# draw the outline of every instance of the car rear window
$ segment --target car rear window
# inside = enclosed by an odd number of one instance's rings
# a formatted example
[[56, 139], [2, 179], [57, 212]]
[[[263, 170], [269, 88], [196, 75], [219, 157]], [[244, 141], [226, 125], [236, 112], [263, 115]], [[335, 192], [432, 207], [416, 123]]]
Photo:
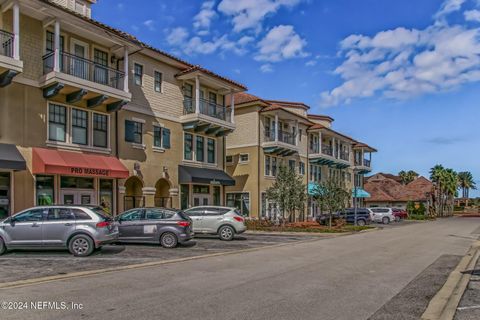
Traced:
[[90, 210], [94, 212], [96, 214], [104, 221], [112, 221], [112, 218], [100, 207], [96, 207], [94, 208], [90, 208]]
[[185, 213], [185, 212], [180, 211], [176, 213], [178, 214], [177, 215], [181, 218], [185, 220], [190, 220], [189, 218]]
[[72, 209], [72, 211], [74, 215], [76, 220], [90, 220], [92, 219], [90, 215], [87, 214], [87, 213], [80, 209]]

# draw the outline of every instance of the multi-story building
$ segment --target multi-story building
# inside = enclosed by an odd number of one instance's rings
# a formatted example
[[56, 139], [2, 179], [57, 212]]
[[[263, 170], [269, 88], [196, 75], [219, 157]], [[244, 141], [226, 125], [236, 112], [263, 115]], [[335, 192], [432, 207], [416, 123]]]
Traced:
[[[239, 207], [243, 213], [255, 217], [271, 217], [278, 209], [275, 203], [268, 202], [266, 191], [274, 182], [279, 166], [286, 166], [303, 176], [309, 193], [313, 190], [314, 185], [330, 177], [337, 179], [342, 182], [348, 190], [357, 189], [357, 197], [364, 195], [363, 186], [363, 175], [371, 170], [371, 153], [376, 150], [345, 135], [333, 130], [331, 126], [333, 120], [330, 116], [308, 114], [309, 107], [302, 103], [261, 99], [248, 93], [241, 93], [234, 96], [236, 108], [235, 116], [236, 130], [226, 138], [227, 144], [227, 156], [226, 161], [227, 171], [236, 181], [235, 185], [226, 188], [226, 205]], [[319, 208], [310, 197], [308, 204], [308, 214], [313, 216], [319, 213]]]
[[96, 204], [105, 206], [115, 213], [131, 207], [159, 205], [173, 207], [185, 207], [197, 204], [224, 204], [224, 186], [235, 183], [224, 171], [224, 137], [234, 130], [234, 105], [225, 108], [225, 95], [245, 91], [244, 86], [200, 67], [181, 60], [141, 42], [132, 36], [91, 19], [91, 7], [95, 0], [38, 0], [0, 1], [0, 215], [10, 214], [31, 206], [42, 204]]

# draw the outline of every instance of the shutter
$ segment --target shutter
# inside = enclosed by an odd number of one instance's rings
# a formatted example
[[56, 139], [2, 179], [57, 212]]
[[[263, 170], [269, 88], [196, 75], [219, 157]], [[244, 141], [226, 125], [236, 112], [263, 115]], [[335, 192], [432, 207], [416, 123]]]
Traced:
[[135, 122], [126, 120], [125, 123], [125, 141], [130, 142], [134, 142], [134, 123]]
[[170, 149], [170, 129], [164, 128], [163, 128], [162, 132], [163, 138], [162, 136], [163, 144], [163, 148], [168, 149]]

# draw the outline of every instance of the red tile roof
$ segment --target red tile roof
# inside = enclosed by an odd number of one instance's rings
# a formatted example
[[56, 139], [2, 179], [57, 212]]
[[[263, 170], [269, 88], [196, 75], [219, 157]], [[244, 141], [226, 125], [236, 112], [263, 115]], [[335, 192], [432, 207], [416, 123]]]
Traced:
[[[408, 185], [404, 185], [394, 179], [387, 178], [379, 180], [368, 179], [363, 188], [370, 193], [371, 197], [364, 200], [367, 202], [397, 202], [420, 201], [426, 201], [427, 197], [427, 193], [431, 192], [433, 185], [429, 180], [423, 177], [419, 177]], [[390, 176], [397, 177], [392, 175]], [[385, 178], [385, 174], [383, 174]]]

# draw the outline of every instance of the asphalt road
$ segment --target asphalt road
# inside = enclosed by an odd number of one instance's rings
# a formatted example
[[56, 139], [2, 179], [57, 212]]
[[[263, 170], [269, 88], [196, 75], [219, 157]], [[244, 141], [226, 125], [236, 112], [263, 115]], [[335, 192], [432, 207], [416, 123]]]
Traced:
[[[413, 224], [400, 228], [391, 228], [349, 236], [292, 244], [286, 246], [166, 265], [104, 274], [0, 290], [0, 299], [4, 301], [37, 301], [77, 303], [84, 307], [80, 310], [33, 310], [10, 311], [0, 310], [0, 319], [159, 319], [314, 319], [367, 319], [399, 293], [427, 269], [442, 257], [464, 255], [478, 234], [473, 233], [480, 224], [480, 219], [449, 219], [434, 222]], [[428, 284], [424, 283], [414, 291], [420, 297], [426, 294], [422, 290], [428, 290]], [[402, 311], [410, 312], [408, 304]], [[438, 282], [433, 275], [432, 282]]]

